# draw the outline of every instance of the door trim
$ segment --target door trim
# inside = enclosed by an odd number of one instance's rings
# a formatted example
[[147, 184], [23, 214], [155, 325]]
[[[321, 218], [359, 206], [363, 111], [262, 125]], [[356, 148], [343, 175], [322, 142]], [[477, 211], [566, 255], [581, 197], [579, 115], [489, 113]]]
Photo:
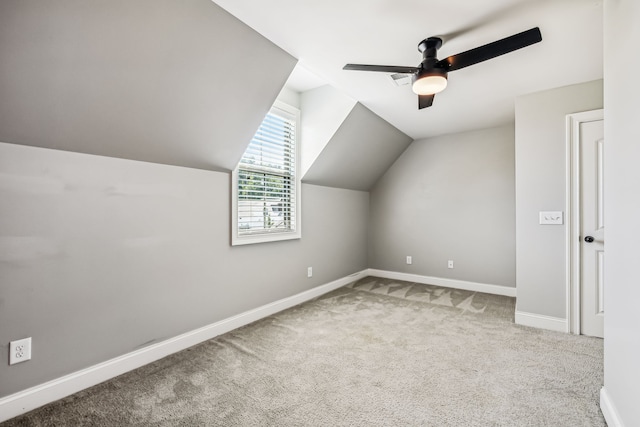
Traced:
[[565, 230], [566, 234], [566, 307], [568, 332], [575, 334], [581, 334], [581, 300], [580, 273], [581, 261], [580, 238], [580, 220], [581, 216], [580, 207], [580, 165], [579, 158], [580, 124], [590, 122], [604, 120], [604, 109], [595, 110], [566, 115], [566, 202], [567, 222]]

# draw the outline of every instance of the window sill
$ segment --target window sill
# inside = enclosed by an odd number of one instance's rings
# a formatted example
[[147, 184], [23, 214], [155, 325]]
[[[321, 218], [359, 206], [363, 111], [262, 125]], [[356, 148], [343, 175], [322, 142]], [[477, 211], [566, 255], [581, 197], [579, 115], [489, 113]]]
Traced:
[[246, 235], [240, 236], [236, 235], [232, 236], [231, 246], [237, 246], [264, 243], [280, 241], [301, 239], [301, 233], [298, 231], [295, 232], [283, 232], [267, 234]]

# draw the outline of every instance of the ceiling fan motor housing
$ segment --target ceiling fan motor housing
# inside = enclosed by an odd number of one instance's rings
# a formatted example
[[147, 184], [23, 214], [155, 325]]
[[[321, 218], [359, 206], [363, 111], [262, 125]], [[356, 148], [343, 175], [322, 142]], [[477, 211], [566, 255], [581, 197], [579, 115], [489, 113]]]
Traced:
[[412, 77], [412, 88], [414, 92], [420, 95], [433, 95], [445, 89], [447, 85], [447, 70], [441, 67], [437, 58], [437, 50], [442, 46], [442, 39], [435, 37], [431, 37], [420, 42], [418, 46], [418, 50], [423, 53], [423, 60], [420, 65], [418, 70]]
[[448, 75], [447, 71], [442, 68], [437, 67], [425, 68], [421, 67], [419, 71], [413, 75], [413, 81], [415, 81], [425, 77], [434, 76], [438, 76], [447, 79]]
[[417, 72], [412, 75], [412, 90], [419, 95], [433, 95], [445, 89], [447, 85], [447, 70], [438, 65], [437, 51], [442, 45], [442, 39], [438, 37], [431, 37], [421, 41], [418, 45], [418, 49], [423, 55], [423, 59]]

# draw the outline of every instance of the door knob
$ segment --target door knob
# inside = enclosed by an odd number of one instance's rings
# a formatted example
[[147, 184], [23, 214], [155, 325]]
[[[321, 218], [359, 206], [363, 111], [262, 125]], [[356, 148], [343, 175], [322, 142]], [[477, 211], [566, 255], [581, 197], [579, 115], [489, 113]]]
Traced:
[[586, 236], [584, 239], [584, 241], [588, 243], [592, 243], [594, 241], [594, 237], [590, 236]]

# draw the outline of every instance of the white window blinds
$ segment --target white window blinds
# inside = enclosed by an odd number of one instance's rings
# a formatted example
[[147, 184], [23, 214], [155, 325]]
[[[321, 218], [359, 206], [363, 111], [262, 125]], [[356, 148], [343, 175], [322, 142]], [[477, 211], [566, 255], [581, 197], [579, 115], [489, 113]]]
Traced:
[[[264, 119], [241, 159], [237, 168], [236, 181], [236, 232], [238, 237], [247, 236], [266, 236], [285, 233], [298, 234], [298, 205], [297, 152], [296, 135], [299, 111], [278, 103], [270, 111]], [[275, 239], [262, 239], [258, 241], [279, 240]]]

